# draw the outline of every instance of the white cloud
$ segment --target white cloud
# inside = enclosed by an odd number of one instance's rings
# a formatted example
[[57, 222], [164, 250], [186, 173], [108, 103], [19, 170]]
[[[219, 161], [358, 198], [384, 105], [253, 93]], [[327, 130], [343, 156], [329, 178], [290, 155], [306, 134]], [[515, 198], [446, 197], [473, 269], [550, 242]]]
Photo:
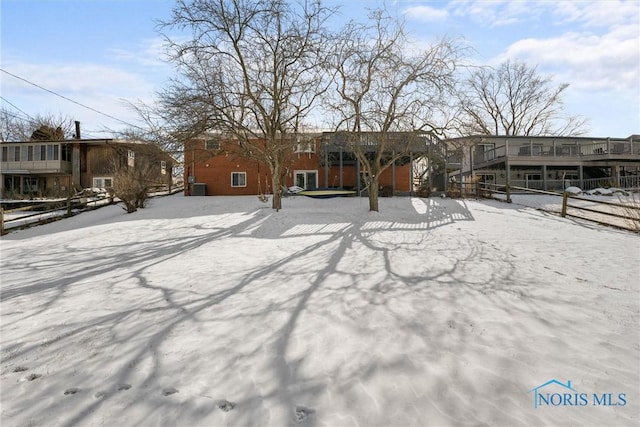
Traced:
[[[141, 76], [124, 69], [92, 63], [30, 63], [9, 61], [4, 67], [10, 72], [38, 85], [55, 92], [71, 97], [77, 94], [83, 95], [87, 93], [122, 93], [122, 88], [128, 88], [131, 93], [141, 93], [152, 89], [151, 85]], [[43, 94], [47, 92], [23, 81], [12, 78], [3, 79], [3, 90], [17, 90], [28, 89], [42, 91]]]
[[[90, 63], [29, 63], [14, 59], [3, 61], [2, 68], [32, 84], [3, 73], [1, 86], [3, 97], [31, 116], [52, 114], [66, 116], [81, 121], [88, 137], [99, 136], [96, 134], [88, 135], [88, 130], [99, 131], [105, 128], [120, 129], [128, 126], [105, 115], [113, 116], [128, 123], [137, 123], [137, 118], [123, 99], [133, 102], [139, 99], [151, 103], [155, 88], [144, 76], [121, 68]], [[78, 103], [91, 108], [84, 108]], [[106, 136], [103, 131], [100, 136]], [[104, 114], [97, 113], [94, 109]]]
[[164, 38], [151, 38], [144, 40], [133, 49], [113, 48], [109, 50], [112, 58], [119, 61], [127, 62], [142, 66], [164, 67], [167, 65], [164, 59], [166, 58], [165, 51]]
[[530, 21], [536, 19], [542, 12], [546, 6], [544, 3], [535, 2], [502, 0], [488, 1], [477, 0], [473, 1], [465, 0], [451, 2], [450, 7], [454, 16], [461, 18], [469, 18], [476, 22], [488, 27], [495, 27], [513, 25], [525, 21]]
[[568, 32], [558, 37], [543, 39], [528, 38], [515, 42], [496, 58], [496, 62], [501, 62], [507, 59], [516, 58], [552, 70], [559, 70], [562, 75], [569, 80], [567, 82], [580, 89], [600, 90], [623, 90], [638, 91], [640, 74], [640, 42], [637, 28], [633, 26], [619, 26], [603, 34], [597, 34], [586, 32]]
[[427, 6], [414, 6], [407, 8], [403, 13], [410, 18], [418, 21], [427, 22], [432, 22], [445, 21], [449, 16], [449, 12], [445, 9], [438, 9]]
[[608, 27], [614, 25], [635, 22], [636, 26], [640, 17], [640, 3], [634, 0], [623, 1], [619, 0], [564, 1], [552, 2], [547, 1], [477, 0], [459, 0], [449, 3], [448, 9], [453, 16], [460, 18], [470, 18], [475, 22], [484, 26], [495, 27], [513, 25], [521, 23], [539, 21], [543, 16], [545, 25], [582, 25], [586, 27], [597, 28]]
[[609, 0], [607, 1], [568, 1], [554, 2], [554, 14], [557, 23], [564, 25], [568, 23], [576, 23], [593, 28], [609, 27], [613, 25], [633, 23], [637, 25], [640, 17], [640, 8], [637, 0], [629, 1]]

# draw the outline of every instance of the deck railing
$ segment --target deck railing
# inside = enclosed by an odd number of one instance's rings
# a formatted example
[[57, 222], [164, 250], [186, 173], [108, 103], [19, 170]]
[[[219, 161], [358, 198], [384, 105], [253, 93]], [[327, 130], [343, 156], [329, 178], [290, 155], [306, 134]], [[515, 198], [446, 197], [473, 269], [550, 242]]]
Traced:
[[546, 183], [546, 190], [553, 191], [562, 191], [569, 187], [577, 187], [584, 191], [593, 190], [599, 188], [612, 188], [612, 187], [624, 189], [640, 189], [640, 175], [633, 176], [609, 177], [590, 179], [584, 179], [581, 181], [577, 179], [567, 179], [561, 180], [553, 179], [549, 179], [545, 181], [541, 180], [534, 180], [512, 179], [510, 182], [513, 187], [517, 187], [540, 190], [545, 190]]
[[474, 156], [474, 160], [475, 164], [489, 161], [507, 156], [512, 157], [547, 157], [578, 158], [586, 156], [606, 157], [612, 155], [640, 155], [640, 142], [624, 141], [615, 140], [613, 141], [603, 141], [579, 144], [563, 144], [559, 143], [545, 144], [531, 142], [527, 144], [507, 144], [479, 153]]

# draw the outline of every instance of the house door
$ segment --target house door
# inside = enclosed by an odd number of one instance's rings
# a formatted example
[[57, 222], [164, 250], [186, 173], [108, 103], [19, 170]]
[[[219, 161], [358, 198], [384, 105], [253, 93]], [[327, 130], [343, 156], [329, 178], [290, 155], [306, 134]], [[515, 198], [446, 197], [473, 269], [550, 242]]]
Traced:
[[[496, 180], [496, 174], [494, 173], [484, 173], [480, 175], [480, 186], [485, 189], [492, 190], [495, 188]], [[489, 185], [484, 185], [484, 184], [488, 184]]]
[[317, 188], [317, 171], [295, 171], [294, 173], [295, 181], [295, 185], [300, 187], [304, 189], [312, 189]]

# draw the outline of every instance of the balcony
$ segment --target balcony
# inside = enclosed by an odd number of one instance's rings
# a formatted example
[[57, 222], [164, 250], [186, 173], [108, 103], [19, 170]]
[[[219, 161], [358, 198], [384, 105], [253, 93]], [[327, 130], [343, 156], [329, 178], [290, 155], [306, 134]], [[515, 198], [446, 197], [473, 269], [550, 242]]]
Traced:
[[606, 160], [610, 159], [623, 160], [640, 160], [640, 142], [624, 141], [618, 140], [614, 141], [606, 141], [566, 144], [553, 141], [545, 144], [537, 142], [521, 143], [510, 143], [490, 149], [476, 150], [474, 157], [474, 163], [477, 167], [490, 162], [503, 160], [507, 156], [511, 161], [526, 160], [533, 160], [539, 162], [558, 160], [573, 160], [577, 161], [586, 160]]
[[42, 174], [71, 174], [72, 170], [71, 157], [71, 146], [64, 143], [37, 143], [2, 143], [0, 150], [1, 157], [0, 168], [0, 173], [5, 174], [25, 175]]

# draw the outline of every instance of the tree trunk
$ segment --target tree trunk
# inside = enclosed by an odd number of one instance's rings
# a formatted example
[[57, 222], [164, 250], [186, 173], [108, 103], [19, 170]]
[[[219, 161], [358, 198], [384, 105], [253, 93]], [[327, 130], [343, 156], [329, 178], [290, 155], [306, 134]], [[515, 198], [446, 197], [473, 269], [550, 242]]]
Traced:
[[371, 182], [368, 189], [369, 206], [369, 210], [379, 212], [379, 182], [376, 176]]
[[272, 209], [279, 211], [282, 207], [282, 197], [281, 180], [281, 176], [280, 169], [278, 165], [274, 165], [271, 169], [273, 195], [272, 200]]

